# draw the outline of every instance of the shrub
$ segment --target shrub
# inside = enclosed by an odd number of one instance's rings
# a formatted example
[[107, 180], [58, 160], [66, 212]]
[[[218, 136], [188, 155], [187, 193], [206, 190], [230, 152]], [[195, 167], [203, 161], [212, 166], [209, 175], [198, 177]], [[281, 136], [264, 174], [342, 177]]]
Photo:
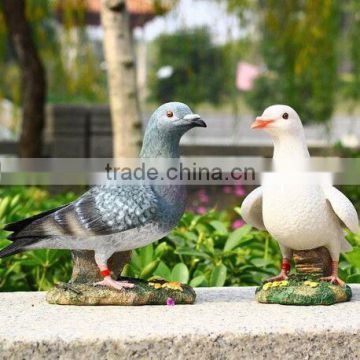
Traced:
[[[18, 291], [45, 290], [51, 288], [53, 284], [61, 281], [65, 281], [70, 277], [71, 271], [71, 256], [69, 251], [63, 250], [51, 250], [46, 249], [42, 250], [30, 251], [9, 257], [0, 259], [0, 289], [3, 291]], [[4, 224], [22, 219], [40, 212], [51, 209], [74, 200], [76, 196], [73, 192], [49, 197], [48, 191], [33, 187], [28, 188], [24, 187], [5, 187], [0, 189], [0, 223]], [[1, 230], [1, 235], [0, 246], [3, 247], [9, 244], [9, 240], [5, 240], [6, 235], [5, 231]]]
[[259, 283], [265, 278], [276, 273], [280, 257], [277, 245], [266, 232], [253, 231], [248, 224], [234, 230], [230, 230], [229, 214], [225, 212], [220, 213], [213, 210], [203, 215], [185, 214], [177, 227], [168, 236], [156, 243], [134, 251], [131, 261], [124, 270], [125, 275], [147, 278], [158, 276], [170, 280], [178, 280], [194, 286], [254, 285]]
[[[278, 273], [281, 255], [277, 244], [267, 232], [255, 230], [246, 225], [233, 229], [234, 216], [239, 218], [240, 208], [234, 210], [220, 211], [211, 210], [202, 215], [186, 212], [177, 227], [166, 237], [143, 248], [134, 250], [130, 263], [125, 266], [122, 275], [138, 277], [146, 279], [156, 276], [169, 280], [185, 282], [195, 287], [202, 286], [231, 286], [258, 285], [266, 278]], [[0, 259], [0, 291], [16, 291], [47, 290], [57, 282], [69, 280], [71, 272], [71, 259], [70, 252], [65, 250], [38, 250], [21, 253], [7, 258]], [[4, 224], [68, 203], [76, 198], [76, 194], [70, 193], [54, 196], [50, 196], [48, 192], [40, 188], [8, 187], [0, 189], [0, 222]], [[342, 255], [340, 260], [340, 276], [347, 282], [360, 282], [360, 236], [348, 232], [348, 239], [355, 248], [352, 252]], [[0, 247], [7, 245], [6, 234], [2, 229]]]

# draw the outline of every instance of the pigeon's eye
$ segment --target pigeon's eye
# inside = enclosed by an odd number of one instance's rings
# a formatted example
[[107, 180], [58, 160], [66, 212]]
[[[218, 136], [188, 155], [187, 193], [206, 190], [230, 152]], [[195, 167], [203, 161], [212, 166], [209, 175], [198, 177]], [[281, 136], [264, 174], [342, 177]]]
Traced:
[[166, 115], [168, 118], [172, 118], [173, 116], [173, 112], [171, 111], [167, 111]]
[[284, 113], [282, 116], [283, 119], [288, 119], [289, 116], [288, 113]]

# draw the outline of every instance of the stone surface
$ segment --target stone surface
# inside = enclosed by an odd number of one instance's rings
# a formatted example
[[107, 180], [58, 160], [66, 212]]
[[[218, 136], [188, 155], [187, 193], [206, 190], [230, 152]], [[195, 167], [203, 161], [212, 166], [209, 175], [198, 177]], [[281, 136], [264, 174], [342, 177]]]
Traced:
[[360, 353], [360, 285], [352, 285], [353, 301], [331, 306], [304, 307], [260, 304], [255, 301], [254, 294], [255, 288], [225, 288], [197, 289], [197, 299], [195, 305], [123, 307], [115, 306], [93, 307], [61, 306], [51, 305], [46, 302], [44, 293], [0, 293], [0, 349], [1, 359], [204, 359], [357, 359]]
[[260, 303], [291, 305], [332, 305], [336, 303], [350, 301], [352, 294], [351, 288], [347, 285], [344, 287], [327, 282], [321, 282], [318, 273], [313, 274], [291, 274], [288, 280], [284, 281], [277, 281], [264, 283], [256, 289], [256, 298]]
[[65, 305], [121, 305], [125, 306], [148, 305], [165, 305], [169, 298], [177, 304], [193, 304], [196, 297], [195, 291], [190, 286], [182, 284], [178, 282], [168, 282], [164, 280], [153, 280], [149, 282], [143, 280], [123, 277], [119, 279], [134, 284], [134, 287], [120, 290], [115, 289], [104, 286], [95, 286], [91, 284], [78, 284], [74, 283], [64, 284], [59, 284], [48, 292], [46, 296], [47, 301], [52, 304]]

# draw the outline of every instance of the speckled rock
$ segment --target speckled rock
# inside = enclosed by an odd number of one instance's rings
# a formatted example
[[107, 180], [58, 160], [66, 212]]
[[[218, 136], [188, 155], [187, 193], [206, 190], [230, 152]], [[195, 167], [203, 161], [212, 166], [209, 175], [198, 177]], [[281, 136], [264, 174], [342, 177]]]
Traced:
[[353, 293], [353, 301], [332, 306], [301, 307], [297, 306], [266, 305], [256, 302], [254, 298], [255, 288], [226, 288], [196, 289], [197, 297], [195, 305], [121, 307], [121, 306], [55, 306], [45, 302], [45, 293], [0, 293], [0, 358], [8, 360], [67, 359], [77, 360], [104, 359], [130, 360], [137, 359], [195, 360], [210, 359], [216, 360], [259, 359], [358, 359], [360, 352], [360, 285], [352, 285]]
[[347, 285], [344, 287], [326, 282], [320, 282], [320, 276], [317, 274], [292, 274], [287, 281], [277, 281], [264, 283], [256, 289], [256, 299], [261, 303], [289, 305], [331, 305], [336, 303], [350, 301], [352, 294], [351, 288]]
[[132, 288], [128, 288], [120, 290], [115, 289], [104, 286], [96, 286], [89, 284], [67, 284], [61, 283], [47, 293], [46, 299], [50, 304], [67, 305], [121, 305], [125, 306], [148, 305], [165, 305], [170, 297], [176, 304], [194, 304], [196, 295], [194, 290], [190, 286], [176, 282], [167, 282], [163, 280], [155, 279], [149, 282], [138, 279], [128, 278], [123, 278], [120, 280], [125, 280], [136, 285]]

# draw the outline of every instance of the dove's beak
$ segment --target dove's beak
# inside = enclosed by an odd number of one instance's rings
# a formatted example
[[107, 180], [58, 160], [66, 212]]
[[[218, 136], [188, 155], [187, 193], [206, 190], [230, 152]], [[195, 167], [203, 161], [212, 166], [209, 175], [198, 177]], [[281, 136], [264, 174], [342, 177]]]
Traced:
[[183, 119], [187, 121], [195, 127], [207, 127], [206, 123], [201, 119], [200, 115], [196, 114], [187, 114], [189, 115], [185, 115]]
[[251, 128], [254, 129], [265, 128], [270, 124], [274, 122], [274, 120], [272, 119], [264, 118], [260, 116], [261, 117], [257, 117], [255, 121], [251, 124]]

